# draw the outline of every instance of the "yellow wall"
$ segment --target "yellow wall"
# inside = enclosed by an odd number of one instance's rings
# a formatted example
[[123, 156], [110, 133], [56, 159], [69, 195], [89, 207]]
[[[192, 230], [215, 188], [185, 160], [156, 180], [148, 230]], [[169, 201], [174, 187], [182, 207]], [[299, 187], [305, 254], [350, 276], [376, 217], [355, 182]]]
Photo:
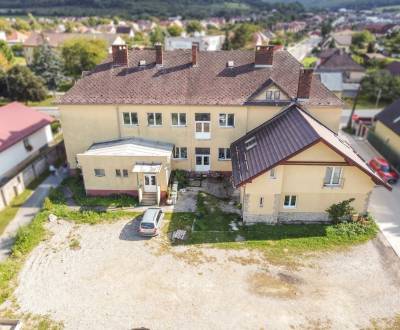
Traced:
[[[76, 167], [76, 155], [88, 149], [93, 143], [112, 139], [135, 136], [172, 143], [176, 146], [188, 148], [188, 160], [172, 160], [172, 167], [189, 170], [195, 170], [194, 147], [209, 147], [211, 152], [211, 171], [231, 171], [231, 161], [218, 161], [218, 148], [228, 148], [233, 141], [241, 137], [247, 132], [263, 123], [282, 110], [281, 107], [265, 106], [153, 106], [123, 105], [119, 106], [111, 105], [60, 105], [60, 110], [68, 161], [72, 169]], [[311, 113], [333, 130], [338, 130], [341, 111], [341, 107], [315, 107], [310, 109]], [[201, 112], [211, 113], [211, 140], [195, 140], [194, 114]], [[235, 128], [225, 128], [219, 127], [219, 113], [235, 113]], [[186, 112], [187, 127], [171, 127], [171, 116], [172, 112]], [[147, 122], [147, 112], [161, 112], [163, 116], [163, 125], [159, 127], [148, 127]], [[139, 125], [137, 127], [125, 126], [122, 119], [122, 112], [138, 112]]]
[[[280, 165], [276, 167], [276, 178], [272, 179], [269, 172], [263, 174], [256, 178], [241, 189], [242, 199], [243, 201], [243, 195], [247, 195], [247, 204], [244, 212], [257, 215], [274, 213], [273, 202], [276, 195], [279, 195], [277, 212], [324, 212], [332, 204], [351, 198], [357, 199], [352, 204], [358, 212], [363, 212], [368, 195], [375, 185], [369, 176], [355, 166], [342, 166], [343, 185], [336, 187], [324, 187], [323, 182], [325, 175], [327, 165]], [[288, 161], [304, 161], [337, 162], [343, 161], [342, 157], [323, 144], [319, 143], [292, 158]], [[283, 204], [285, 195], [297, 195], [297, 207], [292, 209], [284, 208]], [[264, 197], [264, 207], [260, 208], [259, 203], [260, 197]]]
[[[135, 163], [139, 162], [150, 161], [162, 164], [162, 169], [157, 175], [157, 184], [160, 185], [161, 191], [166, 191], [167, 189], [169, 176], [171, 172], [170, 166], [167, 157], [153, 157], [149, 158], [122, 156], [118, 157], [102, 156], [98, 156], [79, 154], [78, 156], [79, 163], [82, 169], [86, 190], [138, 190], [138, 183], [143, 185], [144, 175], [143, 173], [133, 173], [132, 170]], [[128, 170], [128, 177], [118, 177], [114, 174], [116, 169], [120, 169], [122, 173], [123, 168]], [[95, 176], [94, 171], [95, 168], [105, 169], [105, 177], [99, 177]]]
[[396, 134], [390, 129], [380, 121], [377, 121], [375, 128], [375, 132], [381, 139], [381, 140], [386, 142], [386, 143], [400, 154], [400, 136]]

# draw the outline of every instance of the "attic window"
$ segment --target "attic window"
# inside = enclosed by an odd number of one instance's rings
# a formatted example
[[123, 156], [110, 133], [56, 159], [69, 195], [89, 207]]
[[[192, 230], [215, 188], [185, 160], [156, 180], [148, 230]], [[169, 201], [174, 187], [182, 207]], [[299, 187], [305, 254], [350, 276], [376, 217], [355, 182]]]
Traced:
[[245, 147], [247, 151], [251, 149], [257, 145], [256, 137], [254, 136], [245, 141]]
[[146, 65], [146, 61], [144, 60], [140, 60], [139, 62], [139, 66], [145, 66]]
[[400, 122], [400, 116], [399, 116], [393, 120], [393, 123], [397, 123]]
[[267, 91], [266, 94], [266, 99], [269, 101], [280, 100], [280, 91], [278, 90], [274, 90], [276, 91]]
[[233, 68], [234, 66], [234, 61], [228, 61], [227, 64], [228, 69], [229, 68]]

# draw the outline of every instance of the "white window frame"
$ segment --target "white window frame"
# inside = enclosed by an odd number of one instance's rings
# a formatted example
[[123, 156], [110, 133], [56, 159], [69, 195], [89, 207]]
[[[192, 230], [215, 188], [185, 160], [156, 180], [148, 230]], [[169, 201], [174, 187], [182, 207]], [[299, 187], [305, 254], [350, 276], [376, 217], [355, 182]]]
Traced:
[[[105, 177], [105, 170], [100, 168], [95, 168], [94, 171], [94, 175], [97, 177]], [[99, 171], [101, 172], [102, 170], [102, 174], [99, 173]]]
[[[218, 119], [219, 123], [219, 127], [224, 128], [234, 128], [235, 126], [235, 117], [234, 113], [220, 113]], [[228, 124], [228, 120], [229, 116], [233, 116], [233, 124], [231, 125]], [[224, 122], [222, 125], [221, 122], [221, 118]]]
[[[171, 125], [174, 127], [186, 127], [187, 125], [187, 114], [183, 112], [184, 113], [180, 112], [175, 112], [171, 113]], [[178, 117], [178, 124], [174, 124], [173, 121], [172, 117], [175, 113]], [[181, 122], [181, 115], [184, 115], [185, 117], [185, 122], [183, 125]]]
[[[283, 204], [283, 208], [288, 209], [293, 209], [297, 207], [297, 199], [298, 201], [297, 195], [285, 195], [284, 197]], [[289, 205], [285, 205], [286, 197], [289, 197]], [[294, 198], [294, 205], [292, 205], [292, 202]]]
[[[218, 148], [218, 160], [221, 161], [229, 161], [231, 160], [231, 156], [230, 154], [228, 159], [227, 155], [227, 151], [229, 150], [230, 152], [230, 148]], [[220, 150], [223, 150], [224, 156], [222, 159], [220, 156]]]
[[[188, 155], [187, 151], [187, 147], [176, 147], [174, 148], [174, 152], [173, 156], [175, 160], [187, 160], [188, 157], [187, 156]], [[186, 149], [186, 153], [186, 157], [182, 157], [182, 149]], [[178, 157], [175, 156], [179, 155], [178, 156]]]
[[[326, 167], [324, 179], [324, 186], [329, 187], [337, 187], [342, 185], [342, 181], [343, 169], [342, 167], [334, 166], [329, 166], [327, 167]], [[328, 171], [328, 167], [332, 169], [330, 178], [328, 183], [325, 182], [326, 174], [327, 170]], [[337, 170], [339, 170], [339, 179], [337, 183], [333, 183], [334, 177]]]
[[276, 179], [276, 167], [272, 168], [271, 168], [269, 172], [269, 178], [272, 179]]
[[280, 90], [270, 90], [266, 91], [266, 100], [271, 101], [276, 101], [281, 99], [281, 94]]
[[[148, 126], [151, 127], [158, 127], [162, 126], [162, 121], [163, 121], [162, 117], [162, 113], [160, 112], [148, 112], [147, 114], [147, 118]], [[156, 116], [157, 114], [161, 115], [161, 123], [159, 124], [157, 124], [156, 120]], [[150, 124], [149, 116], [152, 116], [153, 118], [153, 120], [154, 124]]]
[[[139, 125], [139, 121], [137, 112], [130, 112], [124, 111], [126, 112], [122, 112], [122, 121], [125, 126], [137, 126]], [[125, 123], [125, 114], [129, 114], [129, 123]], [[132, 116], [132, 114], [135, 114], [136, 116], [136, 123], [133, 123]]]
[[[209, 113], [195, 113], [195, 138], [199, 140], [206, 140], [211, 139], [211, 114]], [[210, 120], [196, 120], [196, 115], [198, 114], [206, 114], [209, 116]], [[198, 130], [198, 124], [201, 128], [201, 130]], [[205, 127], [208, 127], [208, 131], [205, 130]]]

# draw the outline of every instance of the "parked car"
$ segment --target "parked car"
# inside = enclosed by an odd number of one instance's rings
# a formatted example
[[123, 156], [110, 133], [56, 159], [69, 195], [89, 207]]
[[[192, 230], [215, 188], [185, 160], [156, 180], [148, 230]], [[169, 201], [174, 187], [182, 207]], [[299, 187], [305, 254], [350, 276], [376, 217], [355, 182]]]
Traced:
[[162, 220], [163, 216], [163, 212], [162, 212], [161, 208], [148, 208], [145, 212], [139, 226], [139, 234], [143, 236], [154, 236], [158, 235]]
[[395, 184], [399, 178], [399, 176], [391, 167], [387, 161], [383, 158], [379, 157], [374, 157], [376, 158], [371, 159], [369, 163], [370, 167], [377, 172], [378, 175], [384, 180], [390, 184]]

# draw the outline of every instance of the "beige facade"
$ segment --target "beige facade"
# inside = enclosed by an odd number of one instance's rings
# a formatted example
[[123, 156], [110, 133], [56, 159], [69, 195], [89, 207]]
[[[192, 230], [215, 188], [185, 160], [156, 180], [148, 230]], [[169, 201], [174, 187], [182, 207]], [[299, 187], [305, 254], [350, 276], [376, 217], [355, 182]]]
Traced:
[[[130, 137], [140, 137], [157, 141], [172, 143], [177, 147], [187, 147], [187, 159], [173, 159], [171, 165], [172, 169], [196, 170], [195, 148], [210, 148], [210, 171], [231, 172], [231, 164], [229, 160], [219, 160], [218, 148], [229, 148], [231, 143], [259, 125], [270, 119], [281, 110], [282, 106], [187, 106], [113, 105], [60, 105], [61, 119], [63, 127], [68, 163], [72, 169], [77, 168], [76, 155], [85, 151], [94, 143], [109, 140]], [[310, 113], [334, 131], [338, 130], [341, 112], [341, 107], [320, 106], [308, 108]], [[195, 118], [195, 113], [210, 113], [210, 133], [207, 139], [196, 139]], [[234, 127], [220, 127], [219, 122], [219, 114], [234, 114]], [[162, 126], [148, 126], [147, 113], [162, 113]], [[186, 125], [180, 126], [172, 126], [171, 113], [186, 113]], [[125, 125], [123, 119], [123, 112], [130, 112], [137, 113], [138, 125]]]
[[[320, 142], [291, 158], [271, 171], [262, 174], [240, 188], [241, 192], [241, 200], [243, 208], [243, 218], [246, 223], [261, 222], [271, 222], [269, 223], [304, 221], [304, 222], [328, 220], [326, 209], [331, 205], [350, 198], [356, 198], [352, 205], [360, 213], [367, 211], [369, 195], [375, 184], [368, 175], [355, 166], [348, 166], [343, 157], [324, 144]], [[328, 166], [341, 168], [341, 174], [340, 185], [324, 185], [324, 180]], [[285, 205], [285, 196], [295, 196], [295, 205]]]
[[377, 121], [376, 123], [374, 132], [378, 135], [380, 139], [393, 149], [399, 154], [400, 154], [400, 136], [395, 133], [380, 121]]

